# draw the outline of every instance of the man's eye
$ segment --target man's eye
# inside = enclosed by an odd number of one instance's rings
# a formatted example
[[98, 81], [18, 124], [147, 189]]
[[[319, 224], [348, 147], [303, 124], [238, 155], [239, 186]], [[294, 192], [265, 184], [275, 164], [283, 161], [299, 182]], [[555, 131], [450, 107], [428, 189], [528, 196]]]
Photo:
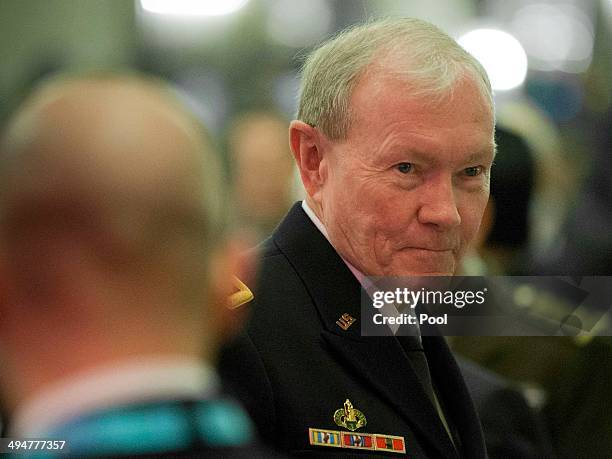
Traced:
[[406, 174], [410, 172], [412, 170], [413, 166], [411, 163], [403, 162], [404, 163], [399, 163], [396, 167], [398, 171], [404, 174]]
[[483, 170], [482, 166], [472, 166], [474, 167], [469, 167], [464, 170], [465, 174], [468, 176], [472, 177], [480, 175], [483, 171]]

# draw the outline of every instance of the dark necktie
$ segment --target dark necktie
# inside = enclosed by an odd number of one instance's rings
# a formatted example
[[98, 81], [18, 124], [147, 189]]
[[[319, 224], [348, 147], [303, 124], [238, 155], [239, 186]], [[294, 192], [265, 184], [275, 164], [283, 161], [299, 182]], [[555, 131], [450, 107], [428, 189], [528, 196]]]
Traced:
[[396, 336], [411, 364], [419, 380], [430, 400], [435, 407], [435, 395], [431, 377], [426, 357], [419, 336]]
[[413, 369], [436, 411], [453, 445], [456, 446], [447, 421], [436, 395], [433, 385], [426, 356], [421, 341], [420, 336], [396, 336], [405, 353], [411, 364]]

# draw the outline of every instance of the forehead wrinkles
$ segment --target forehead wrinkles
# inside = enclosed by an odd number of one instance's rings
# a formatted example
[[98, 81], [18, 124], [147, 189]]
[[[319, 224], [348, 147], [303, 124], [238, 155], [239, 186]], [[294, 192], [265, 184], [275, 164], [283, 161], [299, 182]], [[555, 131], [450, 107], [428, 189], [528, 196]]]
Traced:
[[429, 130], [433, 139], [439, 129], [451, 130], [464, 124], [474, 124], [479, 131], [488, 130], [493, 138], [493, 115], [484, 97], [480, 94], [476, 85], [470, 78], [463, 78], [449, 90], [444, 98], [437, 100], [422, 96], [414, 96], [411, 84], [394, 76], [369, 74], [358, 84], [351, 98], [351, 106], [353, 121], [347, 138], [352, 139], [370, 140], [374, 137], [380, 138], [398, 128], [398, 134], [403, 130], [421, 135], [427, 135]]

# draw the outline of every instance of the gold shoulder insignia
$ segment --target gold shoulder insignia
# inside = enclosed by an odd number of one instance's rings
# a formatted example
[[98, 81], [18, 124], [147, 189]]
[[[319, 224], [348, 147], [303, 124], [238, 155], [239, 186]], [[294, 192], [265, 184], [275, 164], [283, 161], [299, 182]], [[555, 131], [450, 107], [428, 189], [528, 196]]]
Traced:
[[244, 283], [240, 281], [237, 277], [233, 276], [233, 286], [235, 287], [236, 291], [230, 295], [228, 299], [227, 306], [230, 309], [235, 309], [251, 301], [255, 297], [251, 291]]

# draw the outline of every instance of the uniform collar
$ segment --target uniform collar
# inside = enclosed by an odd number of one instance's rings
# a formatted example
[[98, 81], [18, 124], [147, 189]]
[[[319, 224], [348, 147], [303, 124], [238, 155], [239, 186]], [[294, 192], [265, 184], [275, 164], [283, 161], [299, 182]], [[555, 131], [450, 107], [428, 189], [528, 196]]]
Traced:
[[[362, 288], [370, 295], [372, 291], [376, 289], [375, 284], [364, 274], [356, 268], [349, 262], [338, 254], [343, 261], [358, 281]], [[316, 227], [333, 247], [333, 243], [331, 242], [325, 227], [324, 225], [304, 199], [301, 205], [304, 211]], [[394, 316], [398, 315], [398, 311], [394, 305], [386, 304], [381, 311], [381, 312], [387, 316]], [[399, 327], [399, 325], [389, 325], [389, 329], [395, 334]], [[420, 341], [420, 331], [417, 323], [415, 326], [418, 338]]]
[[[302, 208], [306, 214], [317, 228], [334, 248], [335, 250], [335, 247], [331, 241], [328, 234], [326, 229], [323, 223], [309, 206], [306, 200], [302, 200]], [[368, 280], [364, 274], [355, 267], [338, 253], [340, 257], [350, 270], [357, 279], [363, 288], [367, 291], [371, 284]]]

